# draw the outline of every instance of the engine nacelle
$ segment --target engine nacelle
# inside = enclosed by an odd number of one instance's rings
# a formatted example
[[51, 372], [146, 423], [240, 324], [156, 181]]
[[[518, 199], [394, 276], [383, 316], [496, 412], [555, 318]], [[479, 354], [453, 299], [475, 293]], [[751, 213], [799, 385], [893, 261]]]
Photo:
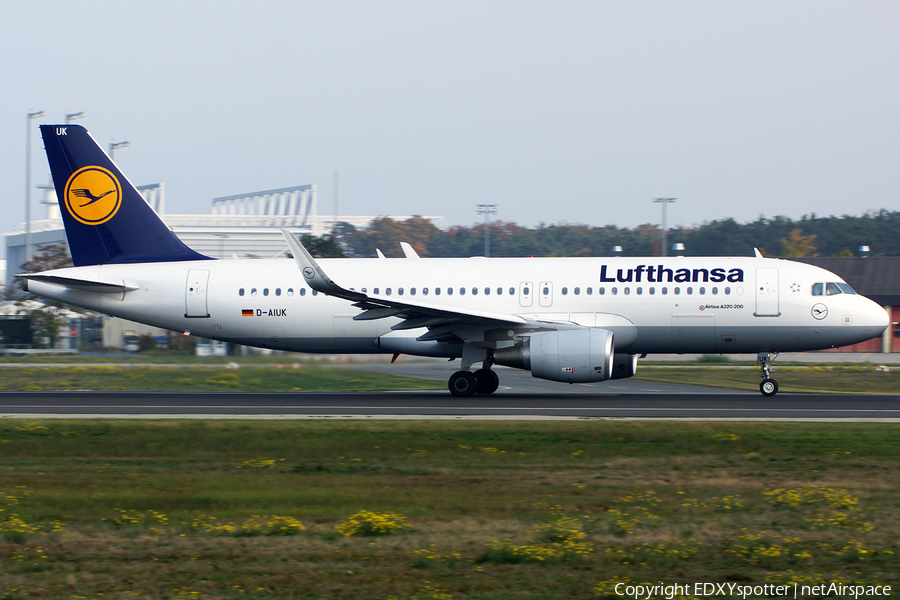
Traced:
[[637, 354], [615, 354], [613, 361], [613, 370], [610, 379], [622, 379], [632, 377], [636, 372], [639, 355]]
[[555, 331], [534, 333], [523, 344], [511, 348], [499, 349], [494, 353], [495, 364], [530, 370], [534, 377], [561, 382], [582, 383], [603, 381], [614, 377], [614, 354], [613, 333], [608, 330], [595, 328]]

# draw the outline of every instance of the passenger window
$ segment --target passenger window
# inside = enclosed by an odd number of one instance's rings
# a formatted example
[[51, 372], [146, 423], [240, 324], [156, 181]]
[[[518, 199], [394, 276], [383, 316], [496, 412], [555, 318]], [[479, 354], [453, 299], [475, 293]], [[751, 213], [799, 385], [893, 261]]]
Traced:
[[301, 296], [305, 296], [306, 294], [306, 288], [301, 288], [299, 291], [299, 295]]
[[731, 293], [731, 288], [727, 286], [727, 287], [724, 288], [724, 291], [726, 295], [730, 295]]
[[690, 285], [688, 288], [687, 286], [686, 292], [688, 295], [692, 295], [693, 293], [693, 289]]
[[562, 295], [567, 295], [568, 293], [568, 289], [567, 287], [563, 287], [561, 293], [562, 291]]
[[701, 287], [699, 288], [699, 292], [701, 295], [705, 295], [706, 291], [705, 287]]
[[441, 288], [437, 287], [435, 289], [435, 295], [437, 295], [439, 296], [441, 292]]
[[712, 289], [712, 293], [713, 295], [717, 295], [718, 293], [718, 289], [717, 287], [713, 287]]
[[631, 288], [627, 287], [625, 288], [624, 289], [624, 294], [626, 295], [630, 295], [630, 289]]
[[312, 291], [312, 296], [316, 296], [318, 295], [318, 291], [314, 289]]
[[490, 293], [490, 289], [489, 287], [485, 287], [484, 289], [484, 293], [485, 295], [489, 295]]
[[598, 294], [601, 295], [605, 295], [605, 289], [604, 287], [600, 287], [598, 290]]
[[543, 289], [543, 295], [545, 296], [549, 295], [549, 287], [545, 286]]
[[282, 292], [281, 288], [276, 288], [275, 292], [275, 296], [280, 297]]
[[[509, 295], [515, 295], [515, 288], [511, 287], [509, 289]], [[527, 294], [527, 290], [525, 293]]]
[[674, 287], [674, 294], [676, 295], [680, 295], [681, 291], [681, 288], [676, 287], [675, 289]]
[[655, 289], [656, 288], [652, 287], [650, 288], [649, 289], [649, 294], [651, 295], [655, 295]]
[[264, 288], [263, 293], [263, 295], [267, 297], [269, 294], [269, 290], [268, 288]]
[[376, 295], [379, 295], [380, 293], [380, 288], [377, 287], [373, 289], [373, 293]]
[[459, 290], [459, 294], [461, 295], [465, 295], [465, 288], [461, 287]]
[[400, 287], [399, 289], [398, 287], [398, 295], [401, 296], [404, 294], [404, 288]]
[[410, 294], [412, 295], [416, 295], [416, 288], [411, 288], [410, 290]]
[[580, 295], [580, 289], [579, 287], [575, 287], [573, 291], [575, 295]]
[[453, 293], [453, 288], [449, 287], [448, 287], [447, 291], [447, 295], [452, 295]]
[[288, 296], [293, 296], [294, 292], [294, 289], [292, 288], [288, 288], [287, 293]]
[[812, 295], [815, 296], [819, 296], [823, 295], [824, 285], [823, 283], [815, 283], [812, 287]]
[[612, 287], [611, 290], [611, 294], [616, 295], [617, 295], [618, 291], [617, 287]]
[[667, 295], [668, 293], [668, 288], [666, 287], [662, 287], [661, 290], [662, 295]]
[[428, 295], [429, 292], [427, 287], [425, 288], [423, 288], [422, 293], [424, 295]]
[[642, 287], [638, 287], [636, 288], [636, 292], [638, 295], [642, 295], [643, 292]]
[[392, 289], [387, 287], [385, 291], [386, 295], [390, 296], [392, 292]]
[[255, 297], [257, 294], [257, 290], [256, 288], [252, 288], [250, 293], [251, 297]]
[[527, 286], [523, 288], [523, 294], [527, 296], [530, 292], [528, 287]]
[[477, 287], [473, 287], [472, 290], [472, 295], [477, 295], [478, 293], [478, 289]]
[[243, 297], [245, 293], [245, 292], [244, 288], [240, 288], [239, 291], [239, 296]]
[[587, 295], [592, 295], [593, 291], [592, 287], [588, 287], [586, 291]]

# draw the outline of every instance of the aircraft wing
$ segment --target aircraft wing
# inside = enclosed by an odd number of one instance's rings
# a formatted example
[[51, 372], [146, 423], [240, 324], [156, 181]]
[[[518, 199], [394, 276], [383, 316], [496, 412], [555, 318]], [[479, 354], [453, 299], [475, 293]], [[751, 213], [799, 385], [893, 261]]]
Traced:
[[352, 301], [362, 312], [355, 316], [353, 320], [370, 320], [391, 317], [402, 318], [403, 322], [393, 325], [394, 330], [412, 329], [425, 327], [429, 329], [429, 333], [417, 338], [421, 341], [433, 340], [442, 341], [455, 329], [462, 327], [475, 327], [481, 329], [528, 325], [528, 321], [520, 316], [454, 307], [450, 308], [442, 305], [416, 301], [402, 300], [384, 296], [377, 296], [345, 288], [337, 284], [326, 274], [293, 233], [283, 228], [282, 233], [307, 284], [318, 292]]

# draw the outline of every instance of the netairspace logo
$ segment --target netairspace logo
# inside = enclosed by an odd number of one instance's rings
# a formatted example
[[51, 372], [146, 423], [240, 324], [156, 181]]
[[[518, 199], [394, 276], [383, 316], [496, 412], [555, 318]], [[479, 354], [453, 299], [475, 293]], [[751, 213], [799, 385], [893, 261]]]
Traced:
[[835, 583], [815, 585], [776, 585], [772, 584], [756, 585], [747, 585], [732, 583], [723, 583], [665, 584], [649, 585], [618, 583], [614, 588], [616, 595], [637, 600], [650, 600], [656, 598], [663, 598], [670, 600], [683, 596], [706, 597], [724, 596], [729, 597], [738, 597], [743, 599], [759, 597], [789, 597], [828, 596], [856, 598], [884, 596], [891, 596], [891, 586], [873, 585], [847, 585]]

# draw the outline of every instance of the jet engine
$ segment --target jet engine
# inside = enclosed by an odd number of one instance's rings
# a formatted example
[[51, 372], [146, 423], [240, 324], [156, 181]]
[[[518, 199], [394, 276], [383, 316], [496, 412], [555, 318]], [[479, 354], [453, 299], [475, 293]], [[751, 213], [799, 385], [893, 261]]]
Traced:
[[639, 356], [636, 354], [617, 354], [614, 355], [613, 364], [613, 370], [610, 379], [623, 379], [635, 375]]
[[520, 345], [496, 350], [494, 354], [495, 364], [529, 370], [534, 377], [561, 382], [577, 383], [596, 382], [618, 377], [614, 371], [615, 356], [614, 352], [613, 333], [608, 330], [597, 328], [583, 328], [585, 329], [564, 330], [534, 333]]

